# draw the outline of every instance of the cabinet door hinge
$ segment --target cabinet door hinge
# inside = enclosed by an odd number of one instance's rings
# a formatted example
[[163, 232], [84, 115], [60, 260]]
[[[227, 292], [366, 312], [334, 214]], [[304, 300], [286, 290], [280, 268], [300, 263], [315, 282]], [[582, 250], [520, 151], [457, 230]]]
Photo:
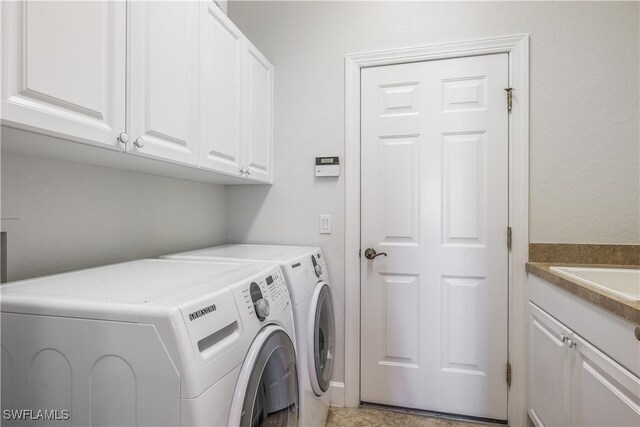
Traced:
[[511, 385], [512, 373], [511, 365], [508, 361], [507, 363], [506, 372], [506, 381], [508, 386], [510, 386]]
[[507, 247], [510, 251], [512, 247], [512, 229], [511, 227], [507, 227], [506, 239]]
[[510, 111], [512, 110], [512, 104], [513, 96], [512, 94], [513, 88], [509, 87], [504, 89], [507, 93], [507, 110]]

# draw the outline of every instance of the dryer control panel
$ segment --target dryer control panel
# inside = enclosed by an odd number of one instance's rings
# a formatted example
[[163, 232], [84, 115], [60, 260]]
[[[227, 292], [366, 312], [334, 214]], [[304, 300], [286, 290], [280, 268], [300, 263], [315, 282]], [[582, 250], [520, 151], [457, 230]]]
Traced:
[[263, 278], [251, 282], [242, 292], [245, 305], [250, 315], [254, 315], [262, 322], [275, 312], [280, 313], [286, 310], [291, 304], [289, 292], [284, 280], [283, 272], [279, 268]]

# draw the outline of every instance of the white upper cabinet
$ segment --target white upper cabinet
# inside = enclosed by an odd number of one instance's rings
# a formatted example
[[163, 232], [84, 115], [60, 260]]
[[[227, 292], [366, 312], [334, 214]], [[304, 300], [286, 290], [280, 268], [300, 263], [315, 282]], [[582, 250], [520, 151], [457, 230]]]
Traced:
[[128, 107], [130, 140], [126, 150], [137, 155], [154, 157], [178, 163], [197, 165], [198, 160], [199, 24], [199, 3], [190, 1], [178, 2], [130, 1], [129, 52], [129, 98]]
[[117, 136], [125, 130], [125, 72], [126, 38], [126, 3], [110, 1], [96, 2], [80, 2], [11, 1], [2, 3], [2, 118], [3, 124], [28, 130], [41, 131], [75, 140], [122, 150]]
[[[20, 138], [14, 133], [6, 149], [177, 177], [228, 184], [272, 183], [273, 67], [213, 1], [46, 1], [20, 0], [2, 2], [2, 122], [4, 126], [35, 132], [60, 139]], [[82, 142], [112, 149], [111, 154], [67, 141]]]
[[201, 16], [201, 82], [200, 167], [245, 177], [253, 181], [268, 183], [272, 182], [272, 137], [273, 67], [265, 57], [252, 45], [212, 1], [203, 4]]
[[242, 83], [243, 35], [219, 9], [212, 1], [201, 4], [201, 87], [200, 104], [201, 108], [200, 125], [201, 148], [199, 153], [200, 167], [239, 176], [242, 168]]
[[246, 169], [246, 174], [252, 179], [264, 182], [272, 182], [272, 154], [273, 148], [272, 144], [273, 102], [273, 68], [269, 61], [246, 39], [244, 55], [245, 78], [244, 85], [244, 111], [243, 120], [244, 162]]

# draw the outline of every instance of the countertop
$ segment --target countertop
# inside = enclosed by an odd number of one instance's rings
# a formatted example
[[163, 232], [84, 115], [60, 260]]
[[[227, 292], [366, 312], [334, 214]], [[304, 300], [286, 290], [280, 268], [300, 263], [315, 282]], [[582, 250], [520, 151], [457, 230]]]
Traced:
[[640, 269], [640, 265], [584, 264], [550, 263], [534, 262], [528, 262], [526, 265], [526, 271], [539, 277], [601, 308], [640, 326], [640, 302], [634, 302], [626, 300], [604, 290], [587, 285], [561, 276], [550, 270], [550, 266], [558, 266], [615, 268], [627, 268]]

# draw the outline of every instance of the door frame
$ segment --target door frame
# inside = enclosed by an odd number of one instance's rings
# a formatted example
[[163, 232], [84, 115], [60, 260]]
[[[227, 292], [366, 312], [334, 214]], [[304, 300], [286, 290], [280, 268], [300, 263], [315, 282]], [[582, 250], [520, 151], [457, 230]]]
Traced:
[[[360, 249], [361, 214], [360, 209], [361, 170], [360, 129], [361, 69], [369, 67], [501, 53], [509, 53], [509, 85], [513, 90], [513, 106], [508, 119], [509, 157], [509, 224], [512, 229], [512, 247], [509, 253], [508, 300], [508, 359], [512, 368], [512, 383], [508, 390], [508, 420], [511, 425], [527, 425], [527, 301], [525, 264], [528, 260], [529, 142], [529, 34], [517, 35], [383, 51], [347, 55], [345, 59], [345, 230], [345, 359], [344, 406], [357, 407], [360, 403]], [[332, 402], [339, 405], [343, 402]]]

